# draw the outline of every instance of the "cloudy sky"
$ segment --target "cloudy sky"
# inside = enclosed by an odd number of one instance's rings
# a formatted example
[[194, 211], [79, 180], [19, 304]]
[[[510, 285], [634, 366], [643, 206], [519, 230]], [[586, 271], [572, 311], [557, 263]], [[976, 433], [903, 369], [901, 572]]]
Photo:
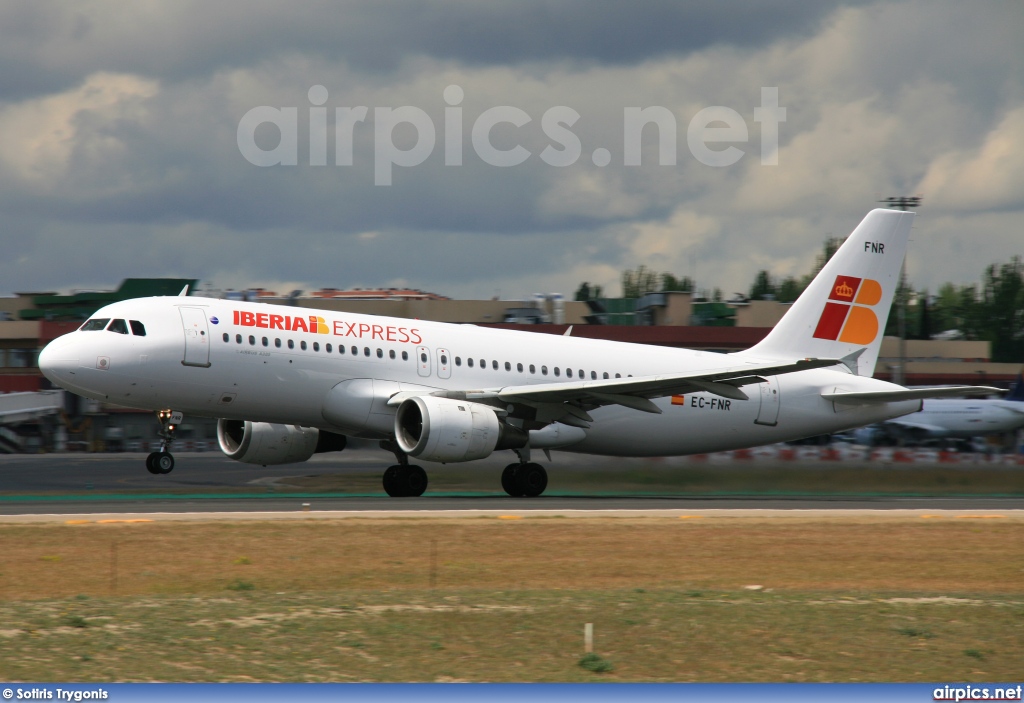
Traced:
[[[619, 271], [639, 265], [695, 277], [700, 287], [745, 291], [759, 268], [780, 276], [806, 273], [826, 236], [846, 235], [880, 197], [924, 195], [907, 266], [917, 287], [978, 280], [985, 266], [1024, 252], [1024, 8], [1019, 2], [762, 2], [696, 3], [593, 0], [425, 0], [404, 3], [152, 0], [144, 3], [87, 0], [74, 3], [12, 0], [0, 5], [0, 293], [112, 286], [128, 276], [197, 277], [218, 287], [300, 288], [410, 285], [456, 297], [524, 297], [540, 291], [570, 294], [583, 279], [618, 294]], [[628, 164], [628, 109], [657, 107], [675, 126], [646, 125], [639, 142], [641, 165]], [[761, 154], [771, 130], [756, 118], [764, 88], [776, 88], [786, 119], [778, 125], [778, 151]], [[687, 142], [690, 131], [732, 138], [706, 146], [738, 157], [731, 166], [709, 166]], [[729, 108], [733, 129], [699, 132], [702, 109]], [[265, 106], [296, 117], [294, 130], [285, 118], [244, 127]], [[297, 164], [255, 165], [288, 154], [292, 142]], [[345, 122], [346, 108], [366, 107], [365, 120]], [[392, 185], [376, 185], [389, 169]]]

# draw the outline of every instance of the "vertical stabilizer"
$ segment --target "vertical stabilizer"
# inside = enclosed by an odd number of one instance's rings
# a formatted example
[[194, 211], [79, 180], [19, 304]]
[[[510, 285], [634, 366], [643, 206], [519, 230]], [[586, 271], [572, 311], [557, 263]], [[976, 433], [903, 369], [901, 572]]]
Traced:
[[763, 358], [799, 359], [809, 357], [842, 359], [858, 375], [869, 376], [873, 374], [889, 312], [898, 284], [914, 214], [893, 210], [875, 209], [869, 213], [814, 279], [764, 341], [744, 353]]

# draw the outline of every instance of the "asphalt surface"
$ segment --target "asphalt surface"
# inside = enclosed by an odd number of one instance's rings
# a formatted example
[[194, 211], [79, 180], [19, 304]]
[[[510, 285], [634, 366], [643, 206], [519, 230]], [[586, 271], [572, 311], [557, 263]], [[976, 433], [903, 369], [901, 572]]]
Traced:
[[[176, 454], [177, 466], [170, 475], [153, 476], [144, 469], [145, 454], [110, 454], [14, 455], [0, 456], [0, 515], [55, 514], [201, 513], [327, 511], [513, 511], [796, 510], [1024, 510], [1024, 497], [801, 497], [797, 496], [697, 497], [682, 495], [643, 495], [614, 489], [599, 478], [611, 465], [621, 469], [623, 460], [559, 455], [548, 467], [552, 479], [545, 495], [534, 499], [512, 498], [500, 491], [499, 475], [508, 458], [502, 457], [455, 467], [424, 465], [431, 477], [431, 486], [421, 498], [388, 498], [380, 487], [380, 476], [391, 460], [385, 452], [360, 450], [319, 456], [303, 464], [265, 467], [236, 463], [217, 452]], [[304, 477], [328, 478], [330, 483], [312, 488], [302, 483]], [[589, 485], [585, 477], [595, 476]]]

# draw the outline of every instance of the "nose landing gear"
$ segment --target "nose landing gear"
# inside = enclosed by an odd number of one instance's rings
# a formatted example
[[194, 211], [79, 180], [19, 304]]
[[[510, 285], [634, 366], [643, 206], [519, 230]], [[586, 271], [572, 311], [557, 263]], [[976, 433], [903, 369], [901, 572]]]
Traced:
[[175, 433], [183, 418], [182, 413], [169, 410], [161, 410], [156, 413], [162, 427], [159, 435], [162, 439], [160, 451], [150, 453], [146, 460], [146, 469], [153, 474], [169, 474], [174, 468], [175, 462], [173, 455], [169, 452], [169, 448], [175, 437]]

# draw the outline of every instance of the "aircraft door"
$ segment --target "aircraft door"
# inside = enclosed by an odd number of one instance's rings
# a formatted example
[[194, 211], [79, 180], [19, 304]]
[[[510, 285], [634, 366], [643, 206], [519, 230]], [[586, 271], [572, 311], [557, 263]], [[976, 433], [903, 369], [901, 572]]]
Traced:
[[429, 377], [431, 374], [431, 368], [430, 353], [428, 348], [424, 346], [418, 346], [416, 349], [416, 359], [418, 375], [422, 377]]
[[207, 367], [211, 365], [209, 359], [209, 340], [208, 323], [204, 308], [180, 306], [179, 309], [183, 325], [185, 339], [184, 356], [182, 364], [186, 366]]
[[778, 380], [776, 376], [767, 377], [765, 383], [758, 384], [760, 391], [760, 406], [758, 415], [755, 420], [755, 424], [770, 426], [777, 426], [781, 398]]
[[436, 350], [437, 360], [437, 374], [439, 378], [446, 379], [451, 378], [451, 367], [452, 361], [448, 350], [446, 349], [440, 348]]

